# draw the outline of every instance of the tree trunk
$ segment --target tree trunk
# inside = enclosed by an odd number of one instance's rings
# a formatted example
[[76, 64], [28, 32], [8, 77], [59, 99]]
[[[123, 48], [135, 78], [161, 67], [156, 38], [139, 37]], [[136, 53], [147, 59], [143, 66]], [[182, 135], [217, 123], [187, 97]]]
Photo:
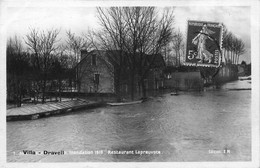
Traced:
[[45, 102], [45, 96], [46, 82], [46, 77], [43, 81], [42, 92], [42, 104], [46, 103]]
[[227, 62], [227, 57], [226, 59], [227, 54], [227, 50], [225, 48], [223, 51], [223, 57], [225, 61], [225, 65]]
[[79, 79], [76, 81], [77, 85], [77, 92], [80, 93], [81, 87], [81, 81]]
[[134, 94], [135, 90], [134, 87], [135, 83], [135, 79], [133, 78], [135, 78], [134, 69], [131, 73], [131, 99], [134, 100]]
[[231, 51], [231, 64], [233, 64], [233, 51]]
[[236, 63], [236, 65], [238, 65], [238, 61], [239, 55], [237, 52]]
[[119, 71], [118, 74], [114, 76], [115, 80], [115, 84], [114, 82], [115, 88], [115, 92], [117, 97], [117, 101], [120, 102], [122, 98], [121, 95], [121, 88], [120, 90], [121, 83], [120, 85], [121, 81], [120, 78], [121, 74]]
[[168, 51], [167, 58], [167, 65], [171, 64], [170, 63], [170, 58], [169, 60], [170, 55]]
[[232, 63], [232, 51], [230, 51], [229, 54], [229, 58], [231, 65]]
[[59, 100], [61, 103], [61, 80], [59, 78]]
[[142, 78], [141, 82], [142, 88], [142, 98], [146, 98], [146, 88], [144, 80]]
[[167, 58], [167, 54], [166, 47], [165, 45], [165, 52], [164, 50], [165, 54], [165, 62], [168, 63], [167, 60], [168, 62]]
[[21, 95], [21, 84], [20, 80], [18, 80], [17, 85], [17, 94], [16, 99], [17, 107], [21, 107], [21, 98], [22, 100]]
[[237, 64], [237, 54], [235, 52], [234, 57], [234, 64]]
[[236, 52], [234, 50], [233, 57], [233, 64], [237, 63], [236, 62], [235, 59], [236, 61]]
[[175, 51], [176, 57], [176, 66], [175, 64], [176, 68], [178, 63], [178, 58], [177, 51]]
[[227, 61], [228, 63], [229, 59], [229, 51], [227, 49], [227, 56], [226, 54]]

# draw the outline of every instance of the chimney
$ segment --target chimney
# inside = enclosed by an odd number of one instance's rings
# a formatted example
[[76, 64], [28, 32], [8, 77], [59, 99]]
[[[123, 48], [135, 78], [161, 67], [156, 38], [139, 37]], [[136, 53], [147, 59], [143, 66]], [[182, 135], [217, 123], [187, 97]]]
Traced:
[[88, 53], [87, 50], [81, 50], [81, 59], [80, 60], [84, 59]]

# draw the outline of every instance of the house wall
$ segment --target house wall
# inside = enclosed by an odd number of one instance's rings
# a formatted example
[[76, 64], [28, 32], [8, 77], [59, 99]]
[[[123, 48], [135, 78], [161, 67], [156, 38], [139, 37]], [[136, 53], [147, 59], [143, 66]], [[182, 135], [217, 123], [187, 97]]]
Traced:
[[[96, 92], [103, 93], [114, 93], [120, 89], [123, 94], [129, 94], [131, 91], [131, 76], [130, 78], [131, 73], [128, 73], [126, 68], [121, 74], [120, 84], [115, 84], [114, 77], [118, 73], [114, 74], [111, 70], [112, 64], [111, 67], [107, 67], [109, 60], [103, 60], [108, 59], [106, 51], [101, 51], [97, 50], [90, 53], [86, 52], [82, 52], [82, 59], [78, 68], [81, 73], [81, 77], [79, 77], [80, 81], [79, 91], [87, 93], [95, 92], [94, 74], [99, 72], [100, 76], [98, 91]], [[163, 74], [162, 70], [165, 66], [162, 57], [158, 56], [157, 60], [155, 65], [153, 65], [154, 68], [149, 71], [146, 80], [145, 78], [146, 84], [146, 90], [151, 90], [158, 89], [163, 87]], [[134, 92], [141, 92], [140, 77], [136, 74], [134, 82]], [[101, 60], [97, 59], [97, 66], [91, 65], [91, 58], [93, 54], [97, 54], [97, 58], [102, 58]], [[81, 67], [86, 67], [84, 68]]]
[[[164, 79], [162, 69], [152, 69], [148, 72], [146, 80], [145, 78], [144, 80], [145, 88], [150, 91], [152, 90], [156, 90], [164, 87]], [[122, 83], [120, 87], [121, 89], [122, 94], [126, 94], [126, 95], [131, 93], [131, 84], [130, 80], [126, 81], [124, 82], [126, 83]], [[137, 93], [142, 93], [142, 89], [140, 81], [139, 83], [140, 77], [136, 75], [135, 79], [134, 88], [134, 92]]]
[[162, 75], [163, 74], [162, 69], [153, 69], [149, 71], [147, 81], [147, 85], [146, 89], [149, 90], [154, 90], [164, 87], [164, 79]]
[[203, 87], [203, 80], [202, 80], [200, 72], [175, 72], [170, 75], [171, 77], [170, 79], [166, 79], [164, 85], [168, 88], [174, 88], [180, 90], [201, 90]]
[[[114, 93], [114, 79], [110, 68], [109, 70], [106, 64], [105, 66], [105, 63], [99, 59], [98, 55], [97, 58], [97, 64], [95, 65], [91, 65], [91, 57], [87, 58], [84, 60], [83, 61], [78, 68], [78, 70], [80, 74], [78, 75], [80, 79], [80, 87], [78, 87], [80, 92], [88, 93], [92, 93], [96, 91], [99, 93]], [[94, 80], [94, 76], [96, 73], [101, 75], [99, 77], [99, 83], [97, 88], [95, 85]]]
[[114, 89], [113, 80], [112, 78], [107, 71], [102, 71], [104, 70], [97, 69], [97, 72], [85, 75], [82, 79], [81, 84], [80, 92], [91, 93], [95, 92], [95, 84], [93, 78], [94, 80], [94, 74], [96, 73], [100, 74], [99, 80], [99, 84], [97, 90], [98, 93], [114, 93]]

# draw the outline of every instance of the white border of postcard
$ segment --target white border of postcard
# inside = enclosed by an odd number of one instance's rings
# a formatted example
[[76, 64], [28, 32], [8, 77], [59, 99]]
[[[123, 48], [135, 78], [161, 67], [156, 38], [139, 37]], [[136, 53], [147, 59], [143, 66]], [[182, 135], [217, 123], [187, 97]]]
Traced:
[[[99, 1], [69, 0], [62, 1], [60, 0], [45, 0], [41, 1], [23, 0], [2, 0], [0, 3], [0, 48], [1, 61], [0, 80], [0, 93], [1, 97], [0, 102], [1, 127], [0, 128], [1, 132], [0, 155], [1, 167], [11, 167], [9, 168], [18, 167], [38, 167], [36, 168], [45, 167], [61, 167], [65, 168], [78, 167], [113, 167], [117, 168], [122, 167], [157, 167], [192, 167], [192, 168], [196, 167], [200, 168], [207, 167], [246, 167], [255, 168], [259, 167], [259, 55], [259, 4], [260, 0], [249, 0], [245, 1], [241, 0], [228, 0], [230, 1], [220, 0], [170, 0], [160, 1], [156, 0], [152, 0], [130, 1], [132, 0], [123, 1], [119, 0], [113, 1], [108, 0], [104, 1], [98, 0]], [[251, 45], [252, 79], [252, 129], [252, 162], [146, 162], [140, 163], [132, 162], [122, 163], [98, 162], [52, 163], [10, 163], [6, 161], [6, 107], [6, 75], [5, 71], [6, 65], [5, 51], [6, 37], [5, 33], [6, 29], [6, 21], [8, 17], [6, 14], [7, 7], [71, 7], [79, 7], [112, 6], [201, 6], [199, 5], [208, 6], [251, 6]]]

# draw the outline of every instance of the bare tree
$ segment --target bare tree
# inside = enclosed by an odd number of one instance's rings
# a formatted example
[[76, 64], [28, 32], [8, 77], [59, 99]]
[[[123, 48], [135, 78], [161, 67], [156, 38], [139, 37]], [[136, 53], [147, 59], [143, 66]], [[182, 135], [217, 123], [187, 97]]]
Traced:
[[233, 49], [233, 43], [234, 35], [230, 32], [229, 31], [228, 42], [228, 47], [227, 45], [228, 49], [227, 47], [228, 51], [228, 61], [232, 64]]
[[172, 42], [174, 51], [175, 51], [176, 61], [176, 66], [180, 66], [181, 50], [182, 50], [183, 40], [183, 36], [181, 32], [180, 31], [179, 29], [175, 34]]
[[71, 58], [73, 68], [78, 62], [79, 62], [81, 58], [80, 59], [81, 50], [83, 50], [90, 51], [92, 47], [91, 45], [92, 45], [88, 39], [86, 35], [78, 36], [73, 33], [70, 30], [66, 32], [67, 34], [66, 49], [68, 54]]
[[92, 37], [92, 41], [94, 45], [95, 49], [100, 50], [108, 51], [107, 54], [108, 59], [103, 59], [103, 64], [104, 62], [107, 67], [110, 72], [111, 76], [115, 79], [115, 92], [119, 102], [122, 97], [121, 88], [121, 84], [126, 82], [123, 79], [122, 75], [126, 73], [126, 61], [125, 52], [126, 48], [125, 43], [126, 37], [125, 37], [128, 30], [126, 29], [127, 27], [123, 17], [124, 17], [124, 12], [123, 8], [112, 7], [107, 9], [97, 8], [98, 16], [100, 24], [102, 27], [101, 32], [93, 33], [96, 40]]
[[35, 70], [38, 74], [36, 80], [40, 85], [42, 96], [42, 103], [46, 102], [45, 101], [46, 81], [47, 83], [48, 74], [52, 65], [53, 57], [52, 53], [56, 50], [58, 46], [56, 44], [58, 40], [57, 37], [58, 39], [59, 30], [57, 29], [51, 29], [46, 31], [41, 31], [34, 29], [30, 29], [30, 33], [26, 35], [26, 37], [25, 42], [30, 50], [34, 56], [32, 60], [33, 66]]
[[223, 40], [224, 56], [226, 63], [232, 64], [233, 63], [234, 49], [234, 44], [235, 36], [225, 28], [224, 31]]
[[224, 54], [225, 61], [232, 64], [238, 64], [239, 60], [239, 56], [245, 52], [245, 46], [242, 40], [237, 38], [233, 33], [228, 31], [226, 27], [224, 26], [223, 42]]
[[235, 49], [236, 55], [235, 64], [238, 64], [239, 63], [239, 59], [240, 55], [244, 54], [246, 50], [245, 51], [245, 46], [244, 42], [240, 39], [237, 39], [236, 43], [235, 47], [236, 45], [236, 51]]
[[16, 104], [19, 108], [21, 105], [23, 96], [24, 96], [29, 93], [28, 83], [30, 76], [31, 73], [30, 68], [30, 58], [28, 54], [23, 51], [24, 49], [22, 45], [22, 42], [18, 36], [14, 36], [7, 41], [7, 52], [6, 50], [7, 56], [7, 99], [15, 101]]
[[223, 42], [222, 44], [223, 50], [222, 52], [223, 58], [225, 61], [226, 64], [228, 61], [228, 57], [229, 43], [229, 37], [230, 35], [226, 26], [224, 24], [223, 26]]
[[[99, 18], [101, 25], [105, 31], [107, 36], [109, 40], [113, 41], [114, 48], [121, 49], [124, 53], [128, 66], [130, 74], [131, 90], [131, 95], [132, 99], [134, 98], [135, 84], [136, 80], [141, 83], [144, 98], [146, 95], [146, 90], [144, 80], [147, 76], [147, 74], [153, 63], [157, 54], [159, 54], [165, 45], [169, 42], [172, 35], [172, 27], [174, 20], [173, 13], [169, 9], [164, 10], [160, 19], [157, 12], [155, 7], [117, 7], [115, 8], [97, 8]], [[150, 58], [147, 56], [150, 55]]]

